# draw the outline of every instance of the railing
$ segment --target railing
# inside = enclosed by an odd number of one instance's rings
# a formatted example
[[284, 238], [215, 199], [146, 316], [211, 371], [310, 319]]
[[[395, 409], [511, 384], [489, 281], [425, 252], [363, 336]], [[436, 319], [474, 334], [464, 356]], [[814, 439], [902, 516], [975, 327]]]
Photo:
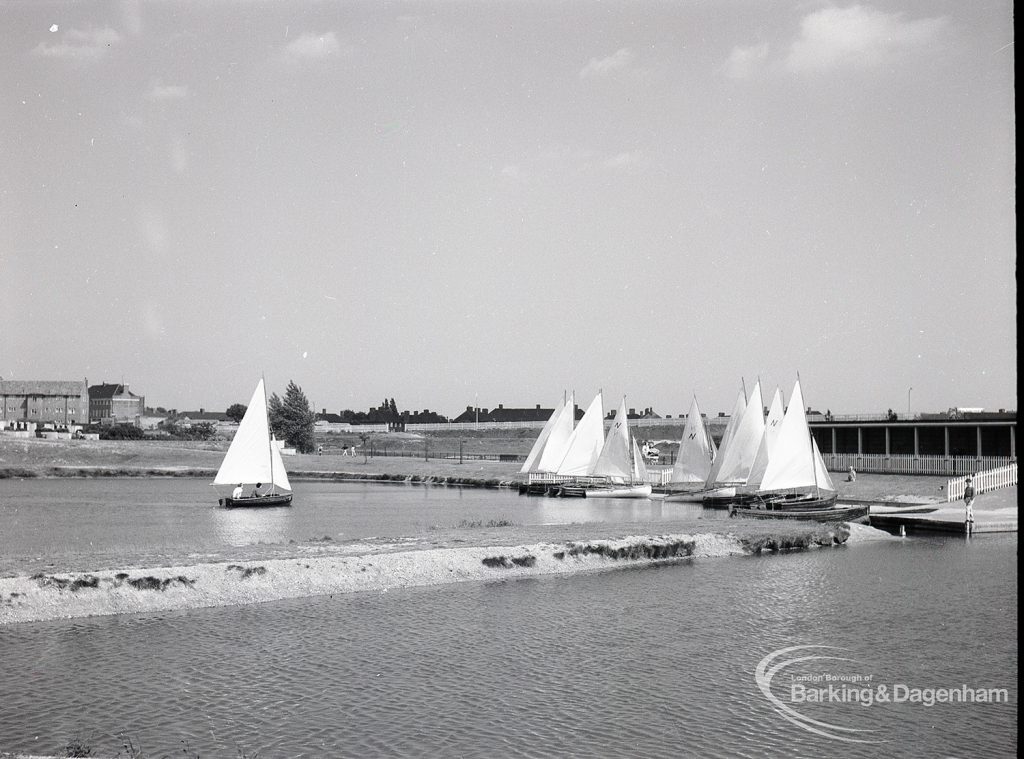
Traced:
[[[1014, 486], [1018, 483], [1017, 464], [1013, 463], [1003, 467], [978, 472], [971, 475], [976, 494], [999, 488]], [[952, 502], [963, 498], [967, 476], [948, 480], [947, 487], [947, 502]]]
[[968, 475], [983, 469], [1011, 465], [1015, 461], [1008, 457], [986, 456], [981, 457], [969, 456], [947, 456], [930, 455], [915, 456], [911, 454], [885, 455], [886, 454], [823, 453], [822, 457], [827, 469], [838, 472], [847, 471], [851, 466], [858, 472], [921, 475]]

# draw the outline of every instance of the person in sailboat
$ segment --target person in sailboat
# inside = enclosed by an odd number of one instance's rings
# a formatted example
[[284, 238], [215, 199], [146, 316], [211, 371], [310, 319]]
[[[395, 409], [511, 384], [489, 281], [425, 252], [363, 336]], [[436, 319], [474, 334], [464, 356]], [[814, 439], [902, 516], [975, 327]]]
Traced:
[[252, 493], [252, 497], [259, 497], [262, 495], [259, 491], [263, 484], [257, 481], [254, 488]]
[[243, 486], [240, 482], [232, 492], [232, 499], [235, 500], [241, 499], [243, 496]]

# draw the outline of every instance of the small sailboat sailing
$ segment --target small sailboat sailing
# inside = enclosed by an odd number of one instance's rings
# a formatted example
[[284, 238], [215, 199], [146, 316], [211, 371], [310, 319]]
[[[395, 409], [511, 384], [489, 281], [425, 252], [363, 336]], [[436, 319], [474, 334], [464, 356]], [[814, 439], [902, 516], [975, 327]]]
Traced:
[[291, 488], [278, 445], [270, 430], [269, 425], [265, 384], [261, 378], [254, 392], [244, 416], [215, 477], [213, 484], [218, 487], [233, 487], [232, 493], [219, 498], [219, 504], [224, 507], [260, 506], [261, 507], [290, 505], [292, 498]]
[[687, 501], [700, 502], [705, 494], [704, 488], [716, 456], [715, 444], [710, 436], [695, 397], [691, 405], [680, 442], [677, 457], [667, 485], [666, 501]]

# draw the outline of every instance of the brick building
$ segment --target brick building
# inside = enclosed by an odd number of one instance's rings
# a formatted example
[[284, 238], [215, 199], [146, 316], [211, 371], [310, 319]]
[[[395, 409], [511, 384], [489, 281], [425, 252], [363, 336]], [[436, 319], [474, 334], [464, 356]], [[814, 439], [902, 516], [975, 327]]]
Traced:
[[141, 425], [141, 419], [145, 414], [145, 398], [130, 392], [128, 385], [105, 383], [88, 387], [88, 413], [89, 421], [95, 423], [120, 424], [130, 424]]
[[49, 423], [62, 425], [87, 423], [89, 411], [89, 395], [86, 381], [30, 381], [0, 380], [0, 420], [7, 422], [33, 422], [39, 424]]

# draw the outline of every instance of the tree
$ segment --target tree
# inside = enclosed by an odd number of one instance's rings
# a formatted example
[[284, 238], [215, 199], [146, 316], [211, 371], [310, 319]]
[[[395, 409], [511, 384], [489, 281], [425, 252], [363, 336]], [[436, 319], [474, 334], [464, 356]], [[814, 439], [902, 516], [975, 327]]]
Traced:
[[225, 413], [226, 416], [233, 421], [240, 423], [247, 410], [247, 406], [240, 403], [235, 403], [228, 407]]
[[283, 400], [274, 393], [267, 402], [271, 428], [275, 435], [302, 453], [312, 453], [315, 449], [314, 431], [315, 415], [305, 394], [293, 381], [290, 380]]

